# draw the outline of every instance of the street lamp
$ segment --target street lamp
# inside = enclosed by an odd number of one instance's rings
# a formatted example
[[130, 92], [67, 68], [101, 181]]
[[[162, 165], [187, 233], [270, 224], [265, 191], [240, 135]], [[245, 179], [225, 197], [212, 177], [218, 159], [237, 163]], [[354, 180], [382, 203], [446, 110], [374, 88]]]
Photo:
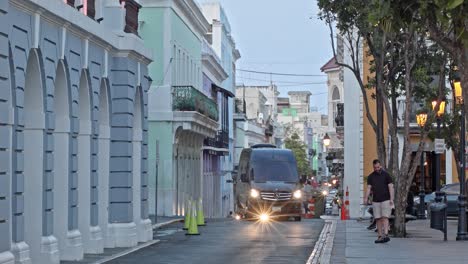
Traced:
[[[435, 153], [436, 157], [435, 163], [436, 175], [436, 193], [435, 202], [440, 203], [442, 200], [442, 194], [440, 191], [440, 155], [439, 153]], [[445, 101], [440, 101], [439, 106], [439, 108], [436, 114], [437, 126], [437, 138], [441, 137], [440, 125], [441, 127], [441, 118], [444, 113], [445, 109]], [[436, 100], [432, 102], [432, 106], [434, 111], [438, 103], [438, 101]]]
[[330, 145], [331, 140], [328, 134], [329, 133], [326, 133], [323, 139], [323, 142], [326, 148], [327, 147]]
[[[425, 169], [424, 164], [425, 166], [424, 159], [424, 150], [421, 154], [420, 165], [421, 172], [420, 177], [420, 190], [419, 194], [420, 200], [418, 216], [418, 219], [424, 219], [426, 218], [425, 213], [425, 177], [424, 172], [425, 174]], [[427, 120], [427, 114], [425, 113], [420, 113], [416, 115], [418, 125], [421, 127], [421, 134]]]
[[466, 207], [465, 184], [465, 119], [464, 100], [463, 100], [461, 83], [459, 78], [455, 78], [453, 82], [454, 91], [457, 104], [459, 104], [461, 108], [460, 123], [461, 123], [460, 138], [460, 170], [459, 175], [460, 193], [458, 199], [459, 214], [458, 221], [458, 227], [456, 240], [466, 240], [468, 239], [466, 230], [467, 226], [466, 217]]

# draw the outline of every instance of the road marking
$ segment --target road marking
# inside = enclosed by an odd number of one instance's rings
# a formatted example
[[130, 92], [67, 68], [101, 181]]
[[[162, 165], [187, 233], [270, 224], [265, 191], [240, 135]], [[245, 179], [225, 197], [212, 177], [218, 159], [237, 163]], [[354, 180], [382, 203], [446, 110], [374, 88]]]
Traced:
[[330, 262], [332, 249], [333, 247], [333, 242], [336, 229], [336, 220], [326, 220], [324, 226], [311, 254], [308, 260], [307, 260], [306, 264], [329, 264]]
[[153, 229], [157, 229], [174, 223], [183, 221], [182, 217], [177, 219], [171, 220], [166, 222], [153, 224], [152, 227]]
[[94, 264], [100, 264], [105, 263], [110, 261], [124, 256], [132, 253], [139, 250], [157, 243], [161, 241], [159, 240], [151, 240], [140, 245], [123, 251], [108, 257], [104, 258], [93, 263]]
[[171, 230], [157, 231], [155, 235], [155, 236], [160, 237], [171, 235], [175, 233], [181, 231], [179, 230], [175, 230], [173, 229]]

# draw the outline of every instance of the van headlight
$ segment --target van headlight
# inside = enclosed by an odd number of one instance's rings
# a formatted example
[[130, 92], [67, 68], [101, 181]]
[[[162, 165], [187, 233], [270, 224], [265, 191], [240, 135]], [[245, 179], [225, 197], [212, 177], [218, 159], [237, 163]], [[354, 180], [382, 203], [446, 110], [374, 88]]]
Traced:
[[251, 197], [254, 198], [258, 198], [259, 196], [259, 192], [255, 189], [251, 189], [250, 194]]
[[302, 193], [301, 190], [298, 190], [294, 192], [293, 195], [295, 199], [300, 199], [302, 197]]

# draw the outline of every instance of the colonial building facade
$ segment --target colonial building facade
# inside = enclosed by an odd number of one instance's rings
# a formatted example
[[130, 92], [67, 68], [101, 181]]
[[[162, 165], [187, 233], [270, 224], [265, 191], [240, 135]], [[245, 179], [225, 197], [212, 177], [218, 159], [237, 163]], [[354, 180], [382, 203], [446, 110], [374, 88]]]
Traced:
[[148, 218], [147, 137], [147, 91], [150, 85], [147, 69], [152, 57], [137, 34], [139, 4], [135, 1], [46, 0], [0, 1], [0, 235], [0, 263], [57, 263], [61, 260], [81, 260], [84, 253], [101, 253], [105, 247], [127, 247], [152, 239], [151, 222]]
[[224, 131], [224, 137], [228, 142], [228, 148], [229, 152], [225, 155], [221, 157], [221, 173], [220, 177], [222, 205], [221, 206], [221, 216], [227, 216], [234, 208], [234, 200], [232, 178], [233, 175], [234, 161], [233, 155], [234, 151], [234, 121], [233, 117], [234, 113], [234, 100], [236, 76], [236, 62], [242, 56], [236, 46], [228, 18], [221, 4], [215, 2], [213, 3], [206, 3], [201, 6], [203, 14], [210, 24], [210, 29], [207, 33], [207, 38], [210, 40], [211, 46], [220, 59], [223, 69], [228, 75], [221, 85], [222, 89], [222, 97], [226, 99], [220, 109], [224, 115], [224, 123], [220, 121], [220, 130]]
[[151, 174], [157, 176], [154, 181], [150, 181], [151, 193], [151, 212], [158, 215], [172, 216], [185, 214], [184, 210], [189, 198], [198, 200], [202, 197], [203, 153], [202, 149], [205, 137], [214, 138], [218, 130], [219, 109], [216, 100], [203, 92], [202, 65], [202, 43], [209, 26], [197, 4], [192, 0], [176, 0], [164, 1], [142, 0], [143, 8], [141, 14], [141, 33], [146, 45], [154, 51], [155, 57], [160, 63], [151, 65], [149, 71], [155, 79], [149, 93], [149, 118], [150, 138], [149, 151], [152, 163]]

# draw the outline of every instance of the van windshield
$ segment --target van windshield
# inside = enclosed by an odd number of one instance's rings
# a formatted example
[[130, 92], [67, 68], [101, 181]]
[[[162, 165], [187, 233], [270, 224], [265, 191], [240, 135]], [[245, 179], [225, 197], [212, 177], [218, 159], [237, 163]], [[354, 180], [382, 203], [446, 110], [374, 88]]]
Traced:
[[253, 177], [252, 177], [255, 182], [277, 181], [290, 182], [298, 182], [298, 177], [296, 171], [296, 169], [294, 165], [288, 162], [272, 162], [268, 163], [256, 162], [253, 166]]
[[261, 152], [254, 152], [252, 159], [252, 166], [251, 179], [256, 182], [276, 181], [289, 182], [298, 182], [299, 179], [297, 171], [296, 162], [292, 153], [284, 152], [277, 152], [263, 151]]

